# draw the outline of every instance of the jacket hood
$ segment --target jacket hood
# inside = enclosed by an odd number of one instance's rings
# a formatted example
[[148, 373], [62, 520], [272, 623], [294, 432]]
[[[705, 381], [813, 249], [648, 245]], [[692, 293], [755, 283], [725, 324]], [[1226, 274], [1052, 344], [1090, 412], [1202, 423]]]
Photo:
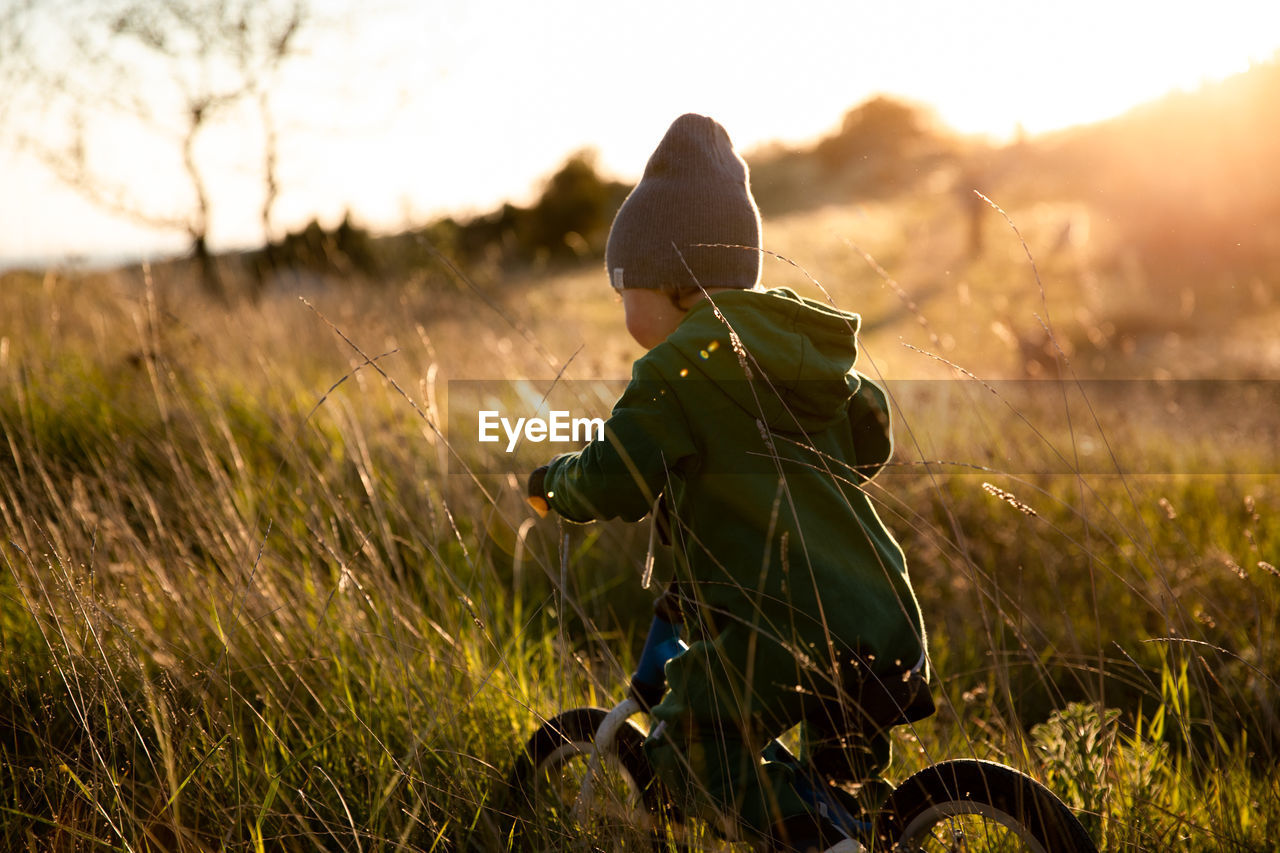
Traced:
[[781, 288], [764, 291], [723, 291], [696, 304], [664, 345], [672, 347], [690, 366], [751, 415], [764, 421], [772, 430], [786, 432], [821, 430], [846, 417], [850, 399], [858, 391], [860, 379], [855, 371], [859, 317]]

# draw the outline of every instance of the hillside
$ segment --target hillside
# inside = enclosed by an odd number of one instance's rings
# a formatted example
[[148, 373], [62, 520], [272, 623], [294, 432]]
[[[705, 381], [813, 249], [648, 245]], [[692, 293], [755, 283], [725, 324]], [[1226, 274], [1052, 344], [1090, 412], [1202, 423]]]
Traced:
[[1280, 269], [1280, 115], [1274, 107], [1280, 100], [1280, 61], [1274, 61], [1197, 91], [1174, 93], [1113, 120], [1040, 139], [1030, 148], [1025, 168], [1040, 171], [1047, 184], [1043, 191], [1088, 202], [1116, 222], [1130, 246], [1154, 269], [1165, 275], [1190, 274], [1211, 276], [1215, 284], [1245, 282], [1256, 276], [1273, 282]]

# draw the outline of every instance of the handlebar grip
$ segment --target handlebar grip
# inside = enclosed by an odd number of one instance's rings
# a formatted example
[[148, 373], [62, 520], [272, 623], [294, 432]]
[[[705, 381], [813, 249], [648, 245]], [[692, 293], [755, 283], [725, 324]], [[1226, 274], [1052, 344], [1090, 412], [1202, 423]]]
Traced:
[[545, 487], [545, 479], [549, 469], [549, 465], [543, 465], [533, 470], [529, 475], [526, 486], [526, 499], [528, 503], [541, 518], [545, 518], [549, 514], [550, 508]]
[[544, 497], [531, 495], [526, 498], [528, 504], [540, 518], [546, 518], [550, 511], [549, 503]]

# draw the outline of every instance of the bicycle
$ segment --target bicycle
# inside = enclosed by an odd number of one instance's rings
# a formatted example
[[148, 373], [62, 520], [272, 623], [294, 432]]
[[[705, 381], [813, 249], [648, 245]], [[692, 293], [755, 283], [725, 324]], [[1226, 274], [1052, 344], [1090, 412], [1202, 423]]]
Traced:
[[[599, 829], [610, 848], [660, 849], [665, 841], [682, 847], [680, 839], [660, 837], [663, 826], [680, 827], [683, 819], [652, 772], [642, 748], [647, 733], [631, 719], [656, 703], [665, 689], [664, 664], [684, 648], [679, 615], [665, 595], [657, 604], [638, 665], [624, 698], [611, 709], [586, 706], [565, 711], [546, 721], [527, 741], [508, 780], [509, 810], [516, 819], [515, 836], [523, 830], [522, 822], [559, 821], [565, 832], [577, 837]], [[796, 789], [814, 809], [847, 836], [838, 849], [854, 851], [1030, 851], [1034, 853], [1098, 853], [1073, 812], [1045, 786], [1018, 770], [997, 763], [973, 759], [945, 760], [923, 768], [891, 790], [880, 806], [867, 812], [854, 795], [832, 785], [775, 740], [765, 748], [769, 759], [790, 761], [796, 769]], [[733, 827], [719, 827], [715, 834], [732, 841]]]

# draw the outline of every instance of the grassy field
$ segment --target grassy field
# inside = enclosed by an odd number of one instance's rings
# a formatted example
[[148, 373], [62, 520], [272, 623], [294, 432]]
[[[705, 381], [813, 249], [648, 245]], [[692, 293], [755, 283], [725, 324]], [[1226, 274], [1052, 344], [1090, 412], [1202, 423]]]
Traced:
[[[621, 329], [619, 308], [596, 266], [544, 275], [433, 277], [377, 286], [330, 282], [229, 308], [203, 302], [179, 269], [8, 276], [0, 289], [0, 555], [0, 847], [11, 850], [402, 850], [503, 849], [494, 796], [523, 739], [558, 708], [616, 700], [654, 593], [640, 588], [648, 525], [567, 527], [533, 517], [521, 500], [523, 475], [539, 454], [529, 447], [508, 466], [454, 455], [470, 425], [447, 409], [449, 380], [624, 379], [637, 351]], [[993, 757], [1039, 776], [1079, 811], [1092, 836], [1108, 851], [1272, 851], [1279, 833], [1280, 490], [1275, 383], [1277, 372], [1274, 285], [1213, 290], [1194, 281], [1149, 280], [1080, 205], [1029, 204], [986, 214], [986, 252], [967, 257], [962, 217], [923, 190], [918, 196], [792, 215], [765, 225], [769, 257], [764, 278], [864, 314], [864, 371], [886, 380], [900, 414], [896, 462], [869, 490], [904, 545], [931, 632], [940, 714], [897, 737], [893, 779], [940, 757]]]

